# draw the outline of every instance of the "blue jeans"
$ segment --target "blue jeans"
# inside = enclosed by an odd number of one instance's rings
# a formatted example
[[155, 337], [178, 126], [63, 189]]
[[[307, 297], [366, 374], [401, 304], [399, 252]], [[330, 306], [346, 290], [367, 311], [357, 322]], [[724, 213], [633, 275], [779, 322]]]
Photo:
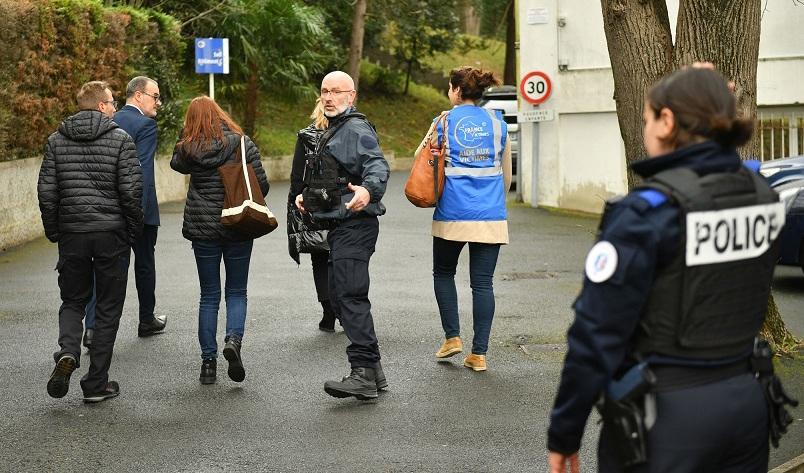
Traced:
[[[470, 281], [473, 297], [473, 324], [474, 334], [472, 348], [473, 354], [486, 354], [488, 347], [488, 341], [495, 309], [495, 303], [493, 291], [493, 277], [501, 245], [469, 242], [470, 262]], [[446, 338], [460, 336], [460, 330], [457, 293], [455, 283], [456, 268], [460, 254], [466, 242], [451, 241], [433, 237], [433, 264], [434, 290], [439, 308], [442, 325]]]
[[216, 358], [218, 351], [216, 338], [218, 313], [221, 294], [220, 265], [222, 257], [225, 266], [226, 339], [242, 340], [247, 310], [247, 285], [250, 260], [253, 244], [253, 240], [239, 242], [219, 241], [193, 241], [192, 246], [195, 256], [199, 278], [200, 288], [199, 319], [198, 336], [203, 359]]

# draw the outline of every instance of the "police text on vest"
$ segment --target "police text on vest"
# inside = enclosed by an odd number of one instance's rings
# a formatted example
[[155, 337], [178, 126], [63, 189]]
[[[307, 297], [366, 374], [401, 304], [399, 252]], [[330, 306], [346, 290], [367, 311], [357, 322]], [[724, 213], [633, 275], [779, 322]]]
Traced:
[[785, 222], [785, 208], [782, 202], [765, 204], [712, 211], [690, 212], [686, 218], [687, 237], [686, 250], [686, 266], [692, 266], [719, 263], [748, 259], [760, 256], [768, 249], [778, 236]]

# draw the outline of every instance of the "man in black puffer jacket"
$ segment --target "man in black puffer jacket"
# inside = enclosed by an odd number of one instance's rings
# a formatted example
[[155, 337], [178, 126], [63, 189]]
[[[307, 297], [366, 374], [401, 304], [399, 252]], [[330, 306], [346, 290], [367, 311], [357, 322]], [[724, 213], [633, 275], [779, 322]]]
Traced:
[[54, 355], [56, 365], [47, 385], [48, 394], [57, 399], [68, 393], [70, 376], [79, 365], [84, 309], [92, 296], [93, 278], [96, 283], [97, 301], [95, 338], [90, 350], [90, 368], [81, 381], [85, 402], [99, 402], [119, 394], [119, 385], [107, 378], [126, 291], [130, 246], [142, 229], [142, 175], [133, 139], [111, 120], [117, 105], [106, 82], [94, 81], [83, 85], [77, 96], [80, 111], [64, 120], [48, 139], [38, 182], [39, 203], [46, 237], [51, 241], [58, 243], [59, 259], [56, 267], [62, 302], [59, 312], [59, 350]]

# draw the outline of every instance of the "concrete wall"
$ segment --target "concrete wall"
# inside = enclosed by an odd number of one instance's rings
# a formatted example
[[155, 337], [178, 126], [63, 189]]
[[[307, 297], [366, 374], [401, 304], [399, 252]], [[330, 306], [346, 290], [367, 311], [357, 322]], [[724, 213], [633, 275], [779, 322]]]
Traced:
[[[627, 188], [624, 147], [620, 135], [613, 96], [614, 87], [604, 30], [600, 3], [587, 0], [518, 0], [519, 50], [519, 74], [523, 76], [534, 69], [545, 72], [552, 78], [553, 96], [537, 108], [554, 110], [555, 120], [536, 124], [521, 123], [520, 156], [523, 174], [522, 194], [524, 201], [533, 205], [554, 206], [590, 212], [599, 212], [606, 197], [625, 192]], [[804, 74], [804, 13], [804, 7], [793, 2], [772, 2], [764, 9], [758, 69], [758, 103], [760, 107], [788, 106], [792, 110], [804, 111], [804, 83], [800, 79]], [[679, 0], [667, 0], [671, 29], [674, 33], [679, 4]], [[531, 24], [527, 20], [535, 18], [533, 14], [546, 12], [548, 21]], [[520, 111], [532, 110], [537, 107], [520, 100]]]
[[[38, 203], [37, 184], [42, 158], [30, 158], [0, 163], [0, 251], [40, 237], [44, 235]], [[186, 195], [186, 181], [185, 177], [171, 170], [169, 166], [169, 159], [164, 157], [155, 161], [157, 195], [160, 202], [183, 199]]]
[[[42, 158], [31, 158], [0, 163], [0, 252], [44, 235], [38, 203], [37, 184]], [[189, 178], [173, 171], [169, 165], [169, 156], [162, 156], [156, 160], [156, 181], [157, 195], [160, 202], [181, 200], [186, 197], [187, 185]], [[292, 156], [263, 159], [263, 163], [270, 182], [288, 180], [291, 168]], [[388, 153], [387, 158], [392, 170], [410, 170], [413, 158], [403, 158], [397, 159], [393, 153]]]

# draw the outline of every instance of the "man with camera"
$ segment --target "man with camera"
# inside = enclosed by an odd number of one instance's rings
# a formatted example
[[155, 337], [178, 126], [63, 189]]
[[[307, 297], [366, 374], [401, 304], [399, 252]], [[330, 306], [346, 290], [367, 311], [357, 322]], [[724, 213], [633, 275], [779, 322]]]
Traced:
[[330, 247], [329, 272], [330, 300], [350, 341], [347, 351], [352, 373], [341, 381], [327, 381], [324, 388], [327, 393], [337, 398], [354, 397], [363, 400], [377, 398], [377, 392], [388, 386], [380, 364], [380, 355], [368, 296], [369, 286], [369, 261], [375, 249], [379, 228], [378, 217], [386, 212], [381, 200], [385, 192], [389, 174], [389, 167], [380, 148], [376, 132], [364, 115], [357, 113], [354, 103], [356, 96], [353, 79], [343, 71], [334, 71], [325, 76], [321, 85], [321, 98], [330, 126], [321, 137], [315, 151], [306, 163], [303, 192], [296, 197], [296, 206], [303, 212], [310, 212], [313, 218], [327, 223], [330, 227], [328, 242]]

